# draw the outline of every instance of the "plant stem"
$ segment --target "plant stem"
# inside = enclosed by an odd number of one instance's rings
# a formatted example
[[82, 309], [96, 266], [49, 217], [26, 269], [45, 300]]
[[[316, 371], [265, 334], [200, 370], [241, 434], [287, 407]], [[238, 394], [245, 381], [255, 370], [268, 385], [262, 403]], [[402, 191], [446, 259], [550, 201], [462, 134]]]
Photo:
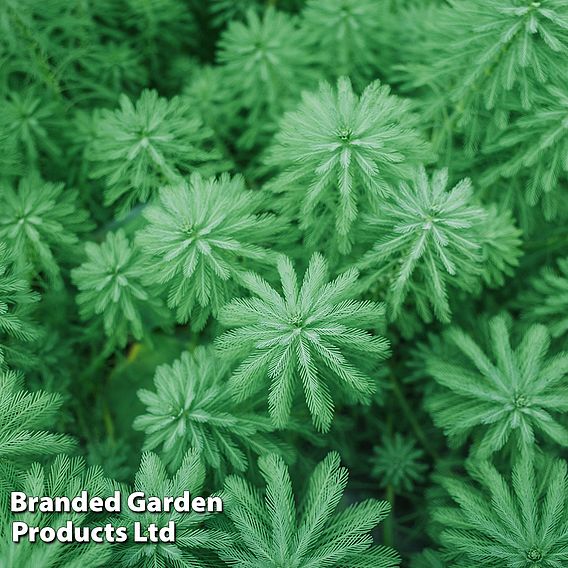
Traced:
[[86, 382], [85, 379], [91, 379], [104, 365], [109, 355], [106, 350], [107, 349], [102, 349], [92, 361], [89, 365], [81, 374], [83, 381]]
[[436, 461], [438, 460], [438, 455], [429, 442], [426, 434], [416, 418], [415, 414], [409, 404], [402, 390], [398, 381], [393, 373], [391, 373], [391, 382], [393, 391], [409, 425], [411, 426], [415, 434], [422, 444], [427, 453]]
[[[393, 485], [389, 482], [386, 488], [386, 500], [391, 504], [391, 512], [385, 520], [383, 529], [384, 544], [392, 548], [394, 545], [394, 519], [395, 493]], [[391, 405], [388, 410], [387, 423], [387, 436], [392, 437], [393, 433], [393, 427], [395, 419], [394, 412], [394, 407]]]
[[103, 402], [103, 419], [105, 427], [106, 432], [109, 439], [114, 443], [115, 441], [115, 432], [114, 425], [108, 404], [108, 403], [105, 399]]
[[547, 249], [552, 246], [563, 245], [568, 244], [568, 232], [564, 231], [554, 236], [548, 237], [544, 239], [537, 239], [525, 242], [524, 246], [527, 250], [536, 249], [540, 249], [544, 248]]
[[386, 546], [393, 547], [394, 545], [394, 524], [395, 494], [394, 487], [389, 483], [386, 490], [386, 499], [391, 505], [391, 511], [389, 515], [385, 520], [384, 525], [384, 542]]

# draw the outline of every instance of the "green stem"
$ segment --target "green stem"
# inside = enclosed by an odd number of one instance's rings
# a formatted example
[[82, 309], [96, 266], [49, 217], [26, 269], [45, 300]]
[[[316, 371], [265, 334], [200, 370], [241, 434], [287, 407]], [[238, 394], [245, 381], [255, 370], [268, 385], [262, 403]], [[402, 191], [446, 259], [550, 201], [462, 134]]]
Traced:
[[548, 249], [553, 246], [564, 245], [568, 245], [568, 231], [564, 231], [558, 235], [544, 239], [539, 239], [531, 241], [525, 241], [524, 246], [527, 250], [540, 249]]
[[[109, 354], [103, 349], [93, 358], [88, 366], [80, 375], [82, 390], [80, 397], [83, 401], [91, 400], [91, 398], [98, 400], [97, 386], [101, 387], [99, 382], [94, 382], [93, 378], [96, 374], [103, 367], [106, 362]], [[93, 425], [88, 426], [86, 422], [81, 408], [78, 404], [74, 404], [77, 423], [86, 441], [92, 441]], [[108, 425], [105, 416], [105, 425], [108, 432]]]
[[399, 383], [394, 374], [391, 374], [391, 383], [393, 391], [406, 419], [424, 448], [434, 461], [438, 461], [438, 455], [431, 445], [425, 432], [416, 418], [416, 416], [409, 404], [401, 388]]
[[72, 402], [71, 407], [77, 423], [79, 429], [84, 440], [90, 442], [91, 440], [92, 428], [89, 428], [85, 420], [83, 413], [82, 407], [77, 403], [80, 402], [76, 399]]
[[391, 511], [389, 515], [385, 520], [384, 527], [384, 542], [386, 546], [393, 547], [394, 545], [394, 520], [395, 498], [395, 493], [393, 485], [388, 483], [386, 493], [386, 499], [391, 505]]
[[106, 349], [102, 349], [97, 355], [94, 359], [92, 359], [89, 365], [81, 375], [81, 379], [91, 379], [103, 366], [107, 359], [109, 355]]
[[114, 425], [108, 404], [106, 398], [103, 402], [103, 419], [107, 436], [114, 445], [115, 439], [115, 432]]
[[[389, 481], [386, 488], [386, 499], [391, 506], [391, 512], [385, 520], [383, 528], [383, 536], [385, 545], [392, 547], [394, 546], [394, 517], [395, 495], [394, 485]], [[388, 410], [387, 420], [386, 424], [388, 437], [392, 437], [393, 433], [393, 428], [395, 420], [394, 409], [393, 405], [391, 405]]]

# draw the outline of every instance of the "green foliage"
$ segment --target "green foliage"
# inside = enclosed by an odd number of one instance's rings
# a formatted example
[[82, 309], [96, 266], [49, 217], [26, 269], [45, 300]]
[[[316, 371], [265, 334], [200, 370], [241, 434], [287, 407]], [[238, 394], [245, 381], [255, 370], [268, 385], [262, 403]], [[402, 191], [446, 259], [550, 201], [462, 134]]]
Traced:
[[425, 107], [426, 113], [439, 114], [444, 123], [444, 143], [450, 143], [453, 132], [463, 132], [473, 145], [483, 137], [489, 122], [504, 128], [510, 110], [524, 112], [533, 105], [541, 86], [564, 73], [562, 62], [568, 52], [568, 8], [564, 0], [549, 0], [538, 2], [527, 2], [523, 0], [456, 0], [448, 4], [441, 4], [434, 10], [421, 13], [423, 35], [412, 47], [417, 59], [405, 64], [408, 83], [413, 87], [426, 86], [431, 93]]
[[536, 323], [546, 323], [553, 337], [562, 337], [568, 330], [568, 257], [557, 260], [558, 272], [549, 267], [545, 267], [538, 276], [532, 279], [531, 286], [522, 296], [522, 305], [524, 309], [524, 315], [528, 321]]
[[358, 84], [365, 84], [374, 77], [380, 55], [378, 38], [380, 33], [383, 10], [380, 2], [372, 0], [309, 0], [303, 13], [303, 28], [310, 41], [311, 49], [318, 54], [327, 73], [333, 76], [350, 76]]
[[329, 282], [327, 261], [319, 254], [313, 254], [300, 286], [296, 272], [288, 257], [279, 258], [278, 266], [283, 292], [282, 296], [264, 280], [254, 273], [244, 274], [243, 281], [256, 297], [236, 299], [224, 306], [219, 319], [225, 326], [234, 328], [217, 338], [217, 346], [225, 355], [242, 361], [230, 378], [230, 384], [239, 399], [243, 399], [262, 388], [270, 377], [268, 401], [270, 413], [276, 426], [283, 427], [288, 423], [297, 383], [301, 380], [307, 404], [315, 426], [324, 433], [331, 425], [334, 409], [333, 392], [346, 392], [359, 401], [366, 401], [376, 389], [376, 384], [357, 363], [361, 363], [363, 357], [371, 357], [376, 360], [384, 358], [389, 352], [387, 341], [364, 330], [380, 325], [384, 314], [384, 307], [377, 303], [354, 300], [358, 272], [352, 269]]
[[[211, 0], [209, 3], [209, 10], [212, 19], [212, 23], [216, 26], [221, 26], [232, 21], [244, 20], [251, 9], [261, 13], [267, 3], [262, 0]], [[304, 0], [278, 0], [276, 3], [271, 0], [268, 5], [277, 5], [280, 10], [284, 10], [288, 12], [296, 12], [304, 5]]]
[[424, 452], [416, 448], [413, 440], [397, 433], [392, 437], [383, 437], [382, 444], [374, 448], [374, 455], [372, 459], [373, 467], [372, 473], [379, 481], [382, 487], [392, 486], [397, 491], [412, 492], [415, 483], [420, 483], [424, 481], [424, 474], [427, 468], [423, 462]]
[[64, 185], [43, 182], [37, 175], [32, 174], [19, 180], [17, 190], [9, 186], [0, 187], [0, 239], [8, 243], [13, 252], [17, 268], [21, 273], [25, 273], [26, 269], [33, 268], [35, 274], [43, 272], [50, 278], [60, 283], [60, 269], [58, 258], [73, 258], [79, 241], [78, 234], [93, 228], [89, 221], [88, 213], [77, 205], [78, 195], [76, 191], [65, 190]]
[[[558, 202], [566, 198], [566, 188], [561, 185], [560, 180], [566, 181], [568, 170], [568, 94], [561, 88], [550, 84], [545, 90], [539, 91], [535, 98], [534, 110], [527, 114], [520, 116], [498, 139], [493, 146], [486, 149], [490, 152], [506, 151], [507, 160], [498, 160], [488, 176], [488, 182], [493, 181], [497, 174], [509, 178], [521, 175], [522, 179], [527, 178], [527, 201], [529, 205], [534, 205], [542, 198], [545, 215], [549, 218], [554, 217], [559, 211]], [[568, 11], [565, 22], [568, 28]], [[568, 30], [567, 32], [567, 49], [568, 53]], [[568, 76], [562, 76], [565, 82]]]
[[231, 95], [237, 99], [250, 113], [248, 120], [252, 128], [259, 128], [253, 122], [277, 117], [301, 88], [310, 84], [311, 71], [309, 51], [304, 36], [298, 29], [294, 20], [288, 15], [270, 8], [260, 15], [252, 9], [247, 12], [245, 22], [232, 21], [220, 39], [218, 59], [222, 65], [224, 77]]
[[431, 550], [427, 550], [422, 553], [414, 557], [411, 564], [411, 568], [446, 568], [446, 564], [441, 555], [437, 552]]
[[130, 45], [126, 43], [119, 44], [113, 41], [107, 43], [93, 45], [81, 60], [81, 68], [73, 79], [72, 87], [82, 99], [93, 99], [97, 102], [114, 106], [118, 103], [120, 93], [137, 93], [143, 85], [147, 83], [147, 70], [144, 66], [141, 54]]
[[315, 468], [308, 481], [306, 491], [301, 501], [296, 502], [289, 473], [282, 459], [274, 454], [260, 458], [259, 464], [267, 489], [262, 493], [239, 477], [231, 476], [226, 482], [227, 514], [232, 522], [236, 535], [233, 543], [225, 548], [218, 547], [219, 555], [234, 566], [256, 568], [274, 568], [285, 565], [291, 568], [313, 568], [324, 566], [335, 568], [346, 566], [353, 568], [387, 568], [399, 565], [398, 555], [391, 549], [383, 546], [373, 546], [370, 531], [388, 515], [391, 506], [385, 501], [370, 500], [354, 504], [342, 512], [336, 510], [348, 482], [348, 471], [340, 465], [339, 455], [332, 452]]
[[8, 178], [16, 175], [21, 172], [21, 167], [19, 163], [16, 144], [14, 140], [4, 132], [0, 131], [0, 179]]
[[519, 265], [519, 259], [522, 255], [522, 231], [517, 228], [509, 210], [500, 210], [493, 204], [485, 208], [485, 219], [479, 229], [482, 240], [483, 269], [482, 278], [487, 285], [493, 287], [500, 287], [505, 285], [506, 278], [514, 275], [516, 269]]
[[[12, 522], [18, 520], [26, 523], [32, 527], [49, 527], [56, 530], [70, 521], [77, 527], [85, 527], [96, 521], [96, 515], [83, 513], [48, 513], [39, 511], [22, 513], [16, 513], [11, 517], [6, 514], [6, 510], [3, 506], [0, 512], [0, 557], [4, 568], [20, 568], [26, 566], [42, 568], [77, 568], [81, 566], [96, 568], [108, 566], [110, 562], [111, 551], [109, 545], [90, 542], [75, 546], [55, 540], [49, 543], [36, 542], [32, 543], [24, 539], [19, 543], [13, 543], [11, 538]], [[73, 498], [85, 490], [92, 495], [106, 496], [106, 483], [101, 468], [86, 468], [82, 458], [71, 458], [67, 456], [58, 456], [50, 467], [43, 467], [37, 463], [33, 464], [26, 473], [17, 489], [29, 496], [44, 496], [55, 495]], [[0, 505], [3, 500], [0, 495]]]
[[[194, 30], [193, 19], [187, 6], [175, 0], [126, 0], [127, 9], [126, 19], [138, 32], [134, 35], [149, 57], [156, 57], [166, 50], [177, 48], [176, 42], [187, 44]], [[163, 33], [165, 29], [169, 30], [167, 34]]]
[[249, 454], [264, 454], [280, 450], [278, 440], [273, 437], [274, 427], [269, 418], [259, 413], [259, 405], [251, 400], [239, 404], [234, 401], [233, 392], [227, 388], [228, 369], [226, 364], [216, 358], [209, 349], [198, 347], [193, 354], [186, 352], [171, 365], [158, 366], [154, 380], [156, 391], [140, 390], [137, 395], [147, 407], [146, 412], [135, 420], [134, 429], [146, 431], [145, 451], [161, 447], [164, 461], [176, 470], [189, 447], [198, 451], [206, 466], [212, 469], [216, 476], [222, 476], [229, 468], [242, 472], [247, 471]]
[[514, 466], [510, 480], [504, 478], [493, 466], [486, 462], [471, 464], [468, 468], [471, 477], [478, 483], [474, 486], [470, 480], [447, 478], [441, 480], [442, 485], [457, 506], [440, 506], [434, 510], [434, 519], [444, 527], [439, 538], [445, 549], [447, 559], [453, 559], [446, 565], [457, 568], [483, 567], [560, 568], [565, 561], [568, 544], [568, 482], [566, 461], [556, 461], [536, 466], [525, 456]]
[[[5, 568], [138, 568], [377, 568], [399, 565], [425, 568], [566, 568], [568, 521], [564, 459], [568, 446], [568, 315], [568, 80], [568, 3], [563, 0], [0, 0], [0, 567]], [[115, 488], [166, 497], [190, 488], [194, 498], [219, 489], [225, 480], [225, 513], [208, 516], [181, 513], [73, 515], [80, 526], [177, 522], [175, 544], [10, 544], [9, 499], [15, 489], [51, 496], [76, 494], [81, 486], [102, 497]], [[41, 528], [66, 521], [65, 515], [22, 515]], [[91, 467], [61, 455], [75, 450]]]
[[93, 178], [104, 178], [106, 184], [105, 203], [110, 204], [121, 201], [121, 211], [126, 211], [138, 202], [147, 202], [160, 184], [178, 182], [181, 175], [194, 170], [205, 163], [218, 160], [220, 156], [215, 150], [207, 147], [212, 133], [202, 125], [200, 118], [196, 116], [183, 98], [175, 97], [170, 100], [159, 97], [156, 91], [145, 90], [134, 104], [126, 95], [120, 96], [120, 109], [115, 111], [103, 110], [97, 123], [96, 138], [93, 144], [90, 158], [93, 162], [91, 174]]
[[89, 53], [90, 47], [102, 40], [107, 34], [100, 16], [111, 10], [109, 0], [100, 0], [96, 3], [68, 2], [64, 0], [5, 0], [0, 7], [0, 26], [3, 46], [0, 46], [0, 51], [8, 54], [4, 70], [6, 82], [12, 87], [21, 83], [33, 83], [57, 98], [68, 92], [74, 92], [73, 87], [83, 58]]
[[561, 353], [547, 358], [550, 342], [549, 331], [542, 325], [530, 326], [516, 347], [511, 346], [509, 325], [502, 315], [489, 321], [490, 357], [461, 329], [453, 328], [447, 332], [447, 342], [459, 352], [446, 356], [433, 355], [426, 358], [427, 371], [444, 389], [431, 395], [427, 405], [436, 423], [447, 434], [454, 445], [463, 445], [470, 435], [474, 438], [473, 452], [480, 457], [488, 457], [505, 446], [512, 436], [521, 451], [534, 447], [536, 434], [542, 434], [562, 446], [568, 446], [568, 431], [557, 415], [568, 411], [568, 398], [566, 391], [568, 380], [568, 353]]
[[80, 291], [76, 298], [82, 319], [102, 321], [105, 333], [112, 343], [123, 347], [131, 335], [138, 340], [143, 339], [145, 328], [145, 318], [160, 311], [161, 304], [143, 284], [142, 280], [146, 273], [146, 268], [136, 253], [136, 249], [129, 241], [123, 231], [108, 233], [104, 242], [99, 245], [90, 242], [85, 245], [87, 261], [72, 272], [73, 281]]
[[236, 108], [234, 101], [229, 101], [228, 88], [224, 80], [224, 76], [219, 67], [202, 67], [198, 73], [194, 72], [184, 88], [183, 93], [184, 98], [200, 117], [205, 125], [213, 130], [218, 140], [230, 137], [229, 131], [234, 127]]
[[[131, 541], [120, 544], [114, 552], [113, 561], [115, 566], [122, 567], [153, 568], [157, 566], [188, 568], [207, 566], [205, 562], [210, 554], [206, 551], [215, 547], [223, 547], [228, 545], [230, 538], [227, 534], [215, 529], [208, 529], [203, 526], [210, 513], [181, 513], [174, 510], [167, 512], [152, 512], [134, 513], [125, 504], [119, 517], [114, 520], [117, 526], [126, 526], [130, 534], [133, 534], [133, 524], [138, 522], [145, 527], [153, 523], [160, 528], [166, 527], [172, 520], [176, 527], [176, 542], [168, 545], [149, 543], [144, 546]], [[189, 491], [191, 496], [203, 495], [205, 476], [205, 469], [198, 452], [188, 452], [173, 476], [169, 477], [164, 465], [155, 454], [147, 453], [142, 455], [140, 466], [135, 478], [134, 485], [131, 489], [122, 486], [125, 495], [137, 491], [142, 491], [148, 496], [164, 497], [169, 496], [182, 496], [184, 491]]]
[[429, 180], [424, 169], [420, 167], [411, 184], [401, 183], [397, 191], [382, 203], [380, 209], [365, 218], [366, 239], [372, 236], [376, 241], [372, 249], [366, 253], [359, 265], [368, 272], [365, 280], [370, 283], [382, 282], [388, 290], [387, 299], [393, 319], [399, 315], [407, 297], [411, 297], [420, 316], [426, 321], [430, 321], [432, 309], [437, 318], [444, 322], [450, 321], [449, 287], [456, 288], [471, 292], [476, 290], [483, 275], [490, 283], [502, 281], [501, 272], [510, 273], [510, 266], [515, 266], [520, 253], [518, 233], [508, 216], [498, 216], [494, 210], [489, 216], [483, 208], [475, 203], [471, 181], [467, 179], [462, 180], [448, 192], [448, 170], [439, 170]]
[[285, 115], [268, 158], [268, 163], [284, 171], [274, 182], [276, 192], [282, 193], [287, 207], [298, 220], [303, 231], [311, 234], [307, 241], [317, 246], [323, 243], [329, 232], [336, 232], [340, 251], [345, 253], [350, 250], [352, 228], [360, 210], [368, 207], [390, 191], [390, 186], [400, 179], [408, 178], [417, 164], [431, 157], [427, 146], [414, 127], [415, 121], [408, 102], [390, 94], [390, 88], [377, 82], [367, 86], [360, 98], [355, 94], [348, 78], [339, 78], [336, 90], [326, 83], [322, 83], [318, 92], [304, 94], [298, 109]]
[[13, 255], [4, 242], [0, 242], [0, 368], [4, 367], [6, 361], [11, 362], [17, 361], [21, 363], [22, 357], [21, 344], [30, 342], [38, 338], [38, 330], [30, 319], [30, 309], [39, 299], [38, 294], [30, 290], [29, 283], [14, 265]]
[[0, 461], [3, 467], [11, 464], [20, 465], [26, 461], [41, 456], [46, 456], [69, 451], [73, 448], [74, 444], [70, 437], [66, 435], [47, 432], [44, 428], [51, 426], [54, 418], [60, 410], [62, 403], [61, 395], [44, 392], [30, 392], [25, 389], [23, 375], [12, 371], [0, 371]]
[[265, 212], [263, 195], [246, 189], [242, 176], [205, 179], [195, 174], [189, 180], [160, 189], [158, 201], [143, 212], [149, 224], [139, 232], [137, 241], [153, 269], [148, 275], [149, 282], [168, 287], [168, 306], [176, 311], [177, 320], [184, 323], [189, 320], [196, 329], [202, 328], [211, 312], [216, 318], [221, 307], [237, 292], [246, 266], [257, 269], [264, 268], [274, 255], [264, 246], [274, 242], [281, 233], [281, 223], [272, 215]]
[[244, 19], [251, 7], [258, 10], [261, 4], [260, 0], [232, 0], [212, 0], [210, 3], [210, 11], [212, 16], [212, 20], [214, 24], [219, 26], [232, 21]]
[[57, 103], [46, 95], [41, 96], [33, 89], [28, 89], [21, 92], [11, 91], [8, 100], [2, 102], [2, 115], [0, 122], [3, 131], [7, 133], [16, 144], [18, 157], [21, 161], [29, 165], [35, 165], [41, 157], [45, 156], [54, 159], [60, 155], [60, 150], [54, 142], [52, 137], [57, 127], [53, 118], [59, 110]]

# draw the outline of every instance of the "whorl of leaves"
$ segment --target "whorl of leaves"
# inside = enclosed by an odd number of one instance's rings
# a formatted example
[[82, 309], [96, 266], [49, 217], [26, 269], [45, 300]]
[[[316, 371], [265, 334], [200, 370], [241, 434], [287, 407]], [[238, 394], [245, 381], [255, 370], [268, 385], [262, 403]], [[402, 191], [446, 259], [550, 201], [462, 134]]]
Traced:
[[298, 94], [302, 87], [309, 85], [311, 75], [309, 51], [304, 34], [300, 32], [293, 17], [270, 7], [261, 14], [251, 9], [247, 10], [245, 21], [233, 20], [220, 38], [218, 60], [222, 65], [224, 77], [231, 95], [252, 112], [249, 121], [264, 120], [269, 117], [276, 118], [287, 105], [292, 97]]
[[[487, 184], [494, 183], [499, 175], [508, 179], [518, 177], [526, 181], [526, 198], [528, 205], [533, 206], [542, 199], [545, 217], [549, 219], [554, 218], [559, 212], [559, 202], [568, 199], [568, 190], [565, 185], [568, 178], [568, 94], [564, 88], [551, 84], [536, 95], [534, 109], [520, 116], [492, 145], [487, 148], [486, 152], [494, 157], [494, 164], [485, 177]], [[565, 83], [568, 79], [568, 72], [561, 77]]]
[[57, 121], [53, 119], [58, 113], [59, 109], [58, 104], [46, 93], [39, 94], [37, 89], [30, 88], [22, 91], [10, 91], [8, 100], [2, 101], [2, 114], [0, 118], [0, 128], [10, 136], [15, 142], [17, 155], [20, 161], [30, 167], [36, 166], [41, 157], [52, 159], [60, 158], [61, 150], [52, 138], [57, 130]]
[[60, 280], [60, 259], [73, 257], [77, 251], [79, 239], [78, 234], [92, 229], [87, 212], [78, 205], [78, 191], [65, 189], [63, 184], [44, 183], [36, 173], [19, 180], [17, 189], [6, 185], [0, 188], [0, 239], [8, 243], [13, 253], [17, 268], [23, 273], [28, 269], [33, 268], [32, 276], [43, 271], [51, 280]]
[[328, 238], [328, 233], [338, 232], [340, 252], [349, 252], [352, 226], [362, 209], [390, 192], [390, 188], [400, 180], [409, 178], [417, 164], [430, 158], [428, 146], [415, 129], [415, 120], [408, 101], [391, 94], [388, 86], [375, 82], [368, 86], [360, 97], [354, 92], [349, 78], [339, 78], [336, 89], [327, 83], [321, 83], [319, 91], [304, 93], [297, 109], [285, 114], [267, 160], [268, 164], [282, 170], [282, 174], [272, 183], [275, 191], [282, 194], [287, 209], [299, 220], [300, 226], [307, 234], [313, 229], [321, 242]]
[[525, 456], [514, 466], [510, 477], [505, 478], [489, 463], [484, 461], [471, 464], [468, 468], [472, 480], [444, 477], [440, 482], [456, 505], [436, 507], [433, 512], [434, 520], [443, 527], [439, 539], [444, 547], [445, 558], [450, 561], [448, 565], [457, 568], [492, 568], [496, 566], [527, 568], [560, 568], [565, 561], [568, 544], [568, 485], [567, 466], [565, 461], [544, 462], [536, 466], [531, 459]]
[[[205, 562], [211, 555], [210, 550], [216, 547], [224, 549], [229, 545], [230, 536], [221, 530], [205, 528], [204, 523], [212, 513], [179, 512], [174, 509], [170, 511], [137, 513], [132, 511], [123, 503], [120, 515], [113, 520], [114, 525], [127, 527], [128, 534], [133, 534], [135, 522], [146, 528], [153, 522], [160, 529], [173, 522], [176, 528], [176, 541], [165, 546], [161, 543], [148, 543], [144, 546], [130, 540], [117, 546], [113, 556], [114, 565], [121, 567], [154, 568], [158, 566], [179, 566], [185, 568], [208, 566]], [[142, 491], [148, 496], [161, 497], [182, 496], [184, 491], [189, 491], [192, 497], [204, 495], [205, 469], [197, 450], [186, 453], [173, 475], [169, 475], [166, 468], [157, 455], [150, 453], [143, 453], [133, 487], [117, 486], [112, 488], [122, 490], [123, 497], [135, 491]]]
[[564, 0], [529, 1], [519, 0], [455, 0], [450, 3], [441, 3], [432, 10], [420, 12], [418, 40], [411, 45], [416, 61], [405, 61], [407, 84], [413, 88], [425, 86], [431, 91], [424, 105], [425, 114], [436, 112], [451, 119], [440, 125], [447, 142], [457, 132], [464, 132], [471, 152], [485, 134], [495, 132], [488, 125], [492, 123], [498, 128], [505, 128], [511, 110], [524, 113], [533, 105], [540, 90], [554, 78], [564, 75], [563, 61], [568, 53], [568, 6]]
[[358, 401], [367, 401], [376, 389], [376, 382], [366, 373], [364, 361], [377, 361], [384, 358], [389, 352], [387, 340], [378, 335], [373, 335], [365, 329], [376, 329], [384, 319], [384, 308], [381, 304], [353, 299], [356, 295], [358, 272], [353, 268], [329, 282], [327, 261], [317, 252], [312, 257], [301, 284], [290, 260], [282, 256], [278, 262], [283, 294], [277, 291], [255, 273], [246, 273], [242, 280], [255, 297], [232, 300], [220, 313], [220, 322], [231, 329], [215, 340], [217, 346], [223, 355], [241, 362], [231, 376], [230, 384], [239, 399], [243, 399], [269, 385], [268, 401], [270, 413], [276, 426], [283, 427], [289, 422], [290, 412], [300, 380], [315, 427], [326, 432], [332, 424], [334, 409], [334, 393], [342, 392]]
[[379, 281], [387, 288], [387, 299], [393, 319], [400, 314], [405, 301], [409, 296], [415, 304], [419, 315], [428, 322], [432, 311], [439, 320], [447, 323], [452, 318], [448, 290], [456, 288], [472, 292], [478, 287], [482, 277], [492, 284], [503, 279], [502, 273], [510, 274], [520, 253], [519, 233], [507, 215], [499, 215], [491, 208], [489, 213], [474, 201], [472, 182], [468, 179], [461, 180], [448, 192], [448, 173], [447, 169], [436, 171], [430, 180], [424, 168], [418, 168], [412, 183], [401, 182], [397, 190], [392, 192], [376, 211], [364, 217], [366, 238], [377, 240], [359, 263], [365, 274], [365, 281], [370, 284]]
[[348, 470], [340, 465], [339, 455], [333, 451], [315, 468], [308, 481], [306, 490], [301, 500], [296, 500], [288, 470], [280, 457], [271, 455], [260, 458], [259, 464], [266, 486], [263, 493], [239, 477], [232, 476], [227, 479], [224, 492], [227, 504], [227, 514], [233, 525], [235, 536], [230, 546], [217, 547], [220, 557], [231, 565], [253, 568], [265, 568], [269, 566], [289, 566], [295, 568], [343, 567], [358, 568], [391, 568], [399, 565], [399, 558], [395, 551], [387, 547], [374, 545], [370, 531], [389, 515], [390, 505], [385, 501], [369, 500], [354, 504], [342, 511], [336, 511], [347, 486]]
[[304, 10], [302, 26], [309, 39], [313, 51], [317, 54], [327, 72], [333, 76], [351, 76], [357, 84], [363, 84], [372, 79], [381, 57], [378, 40], [381, 32], [381, 21], [384, 8], [374, 0], [308, 0]]
[[144, 216], [149, 223], [139, 232], [137, 241], [152, 268], [148, 273], [148, 282], [168, 287], [168, 306], [176, 311], [178, 321], [184, 323], [190, 320], [195, 329], [202, 328], [211, 312], [216, 317], [222, 305], [228, 301], [239, 288], [243, 273], [247, 267], [257, 269], [267, 266], [275, 256], [264, 246], [274, 242], [281, 233], [282, 223], [274, 215], [263, 212], [264, 198], [262, 194], [245, 189], [242, 176], [205, 179], [195, 174], [187, 181], [182, 181], [176, 185], [161, 188], [157, 202], [145, 209]]
[[144, 389], [138, 392], [139, 399], [146, 405], [146, 413], [135, 419], [134, 428], [146, 432], [145, 451], [160, 448], [165, 463], [174, 470], [179, 466], [187, 450], [191, 448], [199, 452], [206, 466], [212, 470], [216, 478], [222, 478], [227, 470], [245, 471], [249, 465], [249, 455], [262, 454], [279, 451], [284, 449], [275, 436], [274, 427], [268, 416], [263, 416], [256, 401], [247, 400], [243, 403], [235, 403], [231, 389], [227, 389], [228, 366], [214, 355], [210, 349], [199, 347], [192, 354], [185, 352], [171, 365], [158, 366], [154, 379], [155, 392]]
[[105, 201], [107, 205], [120, 201], [120, 210], [125, 212], [138, 202], [147, 202], [160, 185], [179, 181], [182, 174], [186, 174], [209, 162], [216, 162], [221, 155], [211, 147], [211, 132], [203, 126], [201, 120], [181, 97], [175, 97], [169, 100], [158, 96], [156, 91], [144, 90], [135, 104], [125, 94], [120, 97], [120, 108], [114, 111], [103, 110], [97, 123], [96, 137], [93, 143], [90, 158], [92, 162], [91, 177], [104, 179], [106, 184]]
[[392, 486], [396, 492], [411, 492], [415, 484], [423, 482], [425, 478], [426, 465], [422, 460], [424, 453], [421, 449], [417, 448], [414, 440], [398, 433], [390, 437], [383, 437], [382, 443], [374, 448], [374, 454], [372, 458], [372, 473], [379, 481], [381, 487]]
[[524, 308], [524, 317], [529, 321], [536, 323], [546, 323], [553, 337], [560, 337], [568, 332], [568, 258], [557, 259], [558, 271], [546, 266], [541, 272], [540, 275], [532, 279], [529, 289], [525, 291], [520, 299]]
[[104, 331], [111, 341], [120, 346], [125, 346], [130, 335], [139, 340], [144, 336], [145, 320], [153, 314], [158, 315], [161, 304], [149, 290], [143, 285], [142, 280], [146, 273], [146, 269], [136, 248], [131, 244], [123, 231], [119, 230], [115, 233], [108, 233], [104, 242], [100, 244], [87, 243], [85, 247], [87, 259], [82, 265], [72, 271], [73, 280], [79, 290], [77, 301], [82, 319], [102, 322]]
[[538, 324], [530, 327], [516, 346], [511, 345], [510, 330], [505, 317], [497, 315], [489, 324], [490, 353], [485, 353], [475, 341], [460, 329], [452, 328], [446, 334], [447, 347], [458, 348], [456, 353], [446, 350], [447, 356], [434, 354], [426, 358], [426, 370], [442, 388], [430, 396], [427, 406], [436, 424], [445, 431], [453, 445], [463, 445], [468, 437], [472, 437], [474, 442], [472, 450], [476, 455], [486, 458], [503, 448], [511, 438], [521, 451], [534, 448], [537, 437], [543, 436], [562, 446], [568, 446], [568, 430], [561, 419], [561, 414], [568, 411], [568, 353], [558, 353], [553, 357], [547, 356], [550, 346], [550, 337], [547, 328]]

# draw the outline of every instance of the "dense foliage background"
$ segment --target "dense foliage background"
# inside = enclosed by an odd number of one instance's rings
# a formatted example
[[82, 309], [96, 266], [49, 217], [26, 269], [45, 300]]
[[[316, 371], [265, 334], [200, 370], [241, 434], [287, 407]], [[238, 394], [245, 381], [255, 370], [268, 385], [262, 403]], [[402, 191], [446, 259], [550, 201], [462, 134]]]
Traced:
[[[417, 568], [560, 568], [568, 566], [568, 352], [568, 53], [568, 2], [561, 0], [0, 0], [0, 567], [136, 567], [377, 568], [402, 565]], [[224, 515], [148, 514], [147, 522], [179, 521], [177, 545], [11, 544], [8, 493], [16, 488], [37, 495], [109, 492], [119, 484], [157, 495], [222, 492], [227, 503]], [[23, 517], [32, 525], [57, 526], [67, 519], [31, 513]], [[72, 520], [83, 527], [106, 520], [77, 513]], [[126, 513], [107, 522], [128, 526], [138, 519]]]

